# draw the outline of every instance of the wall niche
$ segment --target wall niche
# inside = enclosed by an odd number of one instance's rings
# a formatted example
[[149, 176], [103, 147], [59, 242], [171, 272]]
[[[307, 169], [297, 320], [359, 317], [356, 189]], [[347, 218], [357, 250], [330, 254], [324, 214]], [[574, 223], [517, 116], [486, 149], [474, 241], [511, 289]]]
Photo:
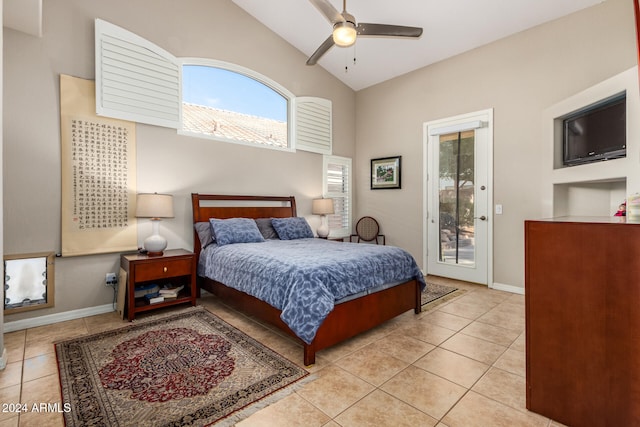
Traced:
[[[570, 216], [613, 216], [620, 206], [631, 194], [640, 193], [640, 109], [640, 91], [638, 87], [638, 67], [636, 66], [570, 97], [550, 107], [543, 112], [543, 164], [541, 172], [542, 184], [543, 218]], [[626, 157], [566, 167], [563, 163], [562, 136], [563, 131], [562, 120], [574, 112], [622, 94], [626, 93]]]
[[620, 204], [624, 202], [627, 194], [626, 185], [626, 178], [620, 178], [611, 180], [588, 182], [581, 182], [554, 184], [553, 189], [554, 194], [553, 211], [553, 217], [576, 216], [613, 216], [618, 209]]

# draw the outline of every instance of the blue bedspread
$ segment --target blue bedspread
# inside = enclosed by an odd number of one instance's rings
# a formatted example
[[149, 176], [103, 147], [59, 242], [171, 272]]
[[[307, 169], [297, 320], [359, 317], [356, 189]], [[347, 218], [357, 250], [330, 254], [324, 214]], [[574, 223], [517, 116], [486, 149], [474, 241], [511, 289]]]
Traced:
[[306, 343], [312, 343], [318, 329], [326, 317], [333, 309], [336, 302], [346, 297], [389, 283], [397, 284], [416, 278], [424, 289], [424, 278], [414, 259], [408, 252], [396, 247], [367, 244], [345, 243], [309, 238], [293, 240], [269, 240], [258, 243], [240, 243], [221, 246], [210, 245], [202, 252], [199, 269], [200, 274], [258, 298], [281, 310], [281, 319]]

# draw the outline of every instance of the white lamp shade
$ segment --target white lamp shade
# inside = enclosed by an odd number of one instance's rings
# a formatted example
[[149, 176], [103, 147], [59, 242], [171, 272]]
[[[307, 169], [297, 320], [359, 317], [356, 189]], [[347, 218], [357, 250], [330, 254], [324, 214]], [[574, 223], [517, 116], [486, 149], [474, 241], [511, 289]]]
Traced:
[[333, 199], [329, 198], [324, 199], [314, 199], [312, 203], [312, 213], [316, 215], [322, 215], [333, 214], [334, 210]]
[[137, 195], [136, 208], [136, 217], [147, 218], [174, 218], [173, 201], [173, 196], [168, 194], [148, 193], [142, 193]]

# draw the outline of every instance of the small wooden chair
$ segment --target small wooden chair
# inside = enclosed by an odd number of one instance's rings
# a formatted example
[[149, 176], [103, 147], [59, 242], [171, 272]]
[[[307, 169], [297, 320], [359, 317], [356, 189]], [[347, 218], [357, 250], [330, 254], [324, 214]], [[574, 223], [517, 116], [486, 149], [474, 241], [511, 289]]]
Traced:
[[357, 238], [356, 242], [359, 243], [362, 241], [367, 242], [375, 241], [376, 244], [379, 244], [379, 238], [383, 239], [382, 240], [382, 245], [385, 245], [386, 243], [385, 235], [379, 233], [379, 225], [377, 221], [372, 217], [368, 216], [364, 216], [357, 221], [356, 228], [356, 234], [352, 234], [349, 239], [352, 243], [355, 236]]

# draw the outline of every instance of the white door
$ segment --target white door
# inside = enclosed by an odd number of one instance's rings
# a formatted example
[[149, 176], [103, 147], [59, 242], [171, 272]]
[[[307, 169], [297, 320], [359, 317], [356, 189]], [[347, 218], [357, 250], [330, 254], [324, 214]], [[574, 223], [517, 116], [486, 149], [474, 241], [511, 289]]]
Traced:
[[493, 113], [491, 109], [441, 120], [424, 123], [424, 160], [426, 173], [424, 245], [425, 263], [429, 274], [484, 284], [491, 283], [492, 187], [492, 131]]

